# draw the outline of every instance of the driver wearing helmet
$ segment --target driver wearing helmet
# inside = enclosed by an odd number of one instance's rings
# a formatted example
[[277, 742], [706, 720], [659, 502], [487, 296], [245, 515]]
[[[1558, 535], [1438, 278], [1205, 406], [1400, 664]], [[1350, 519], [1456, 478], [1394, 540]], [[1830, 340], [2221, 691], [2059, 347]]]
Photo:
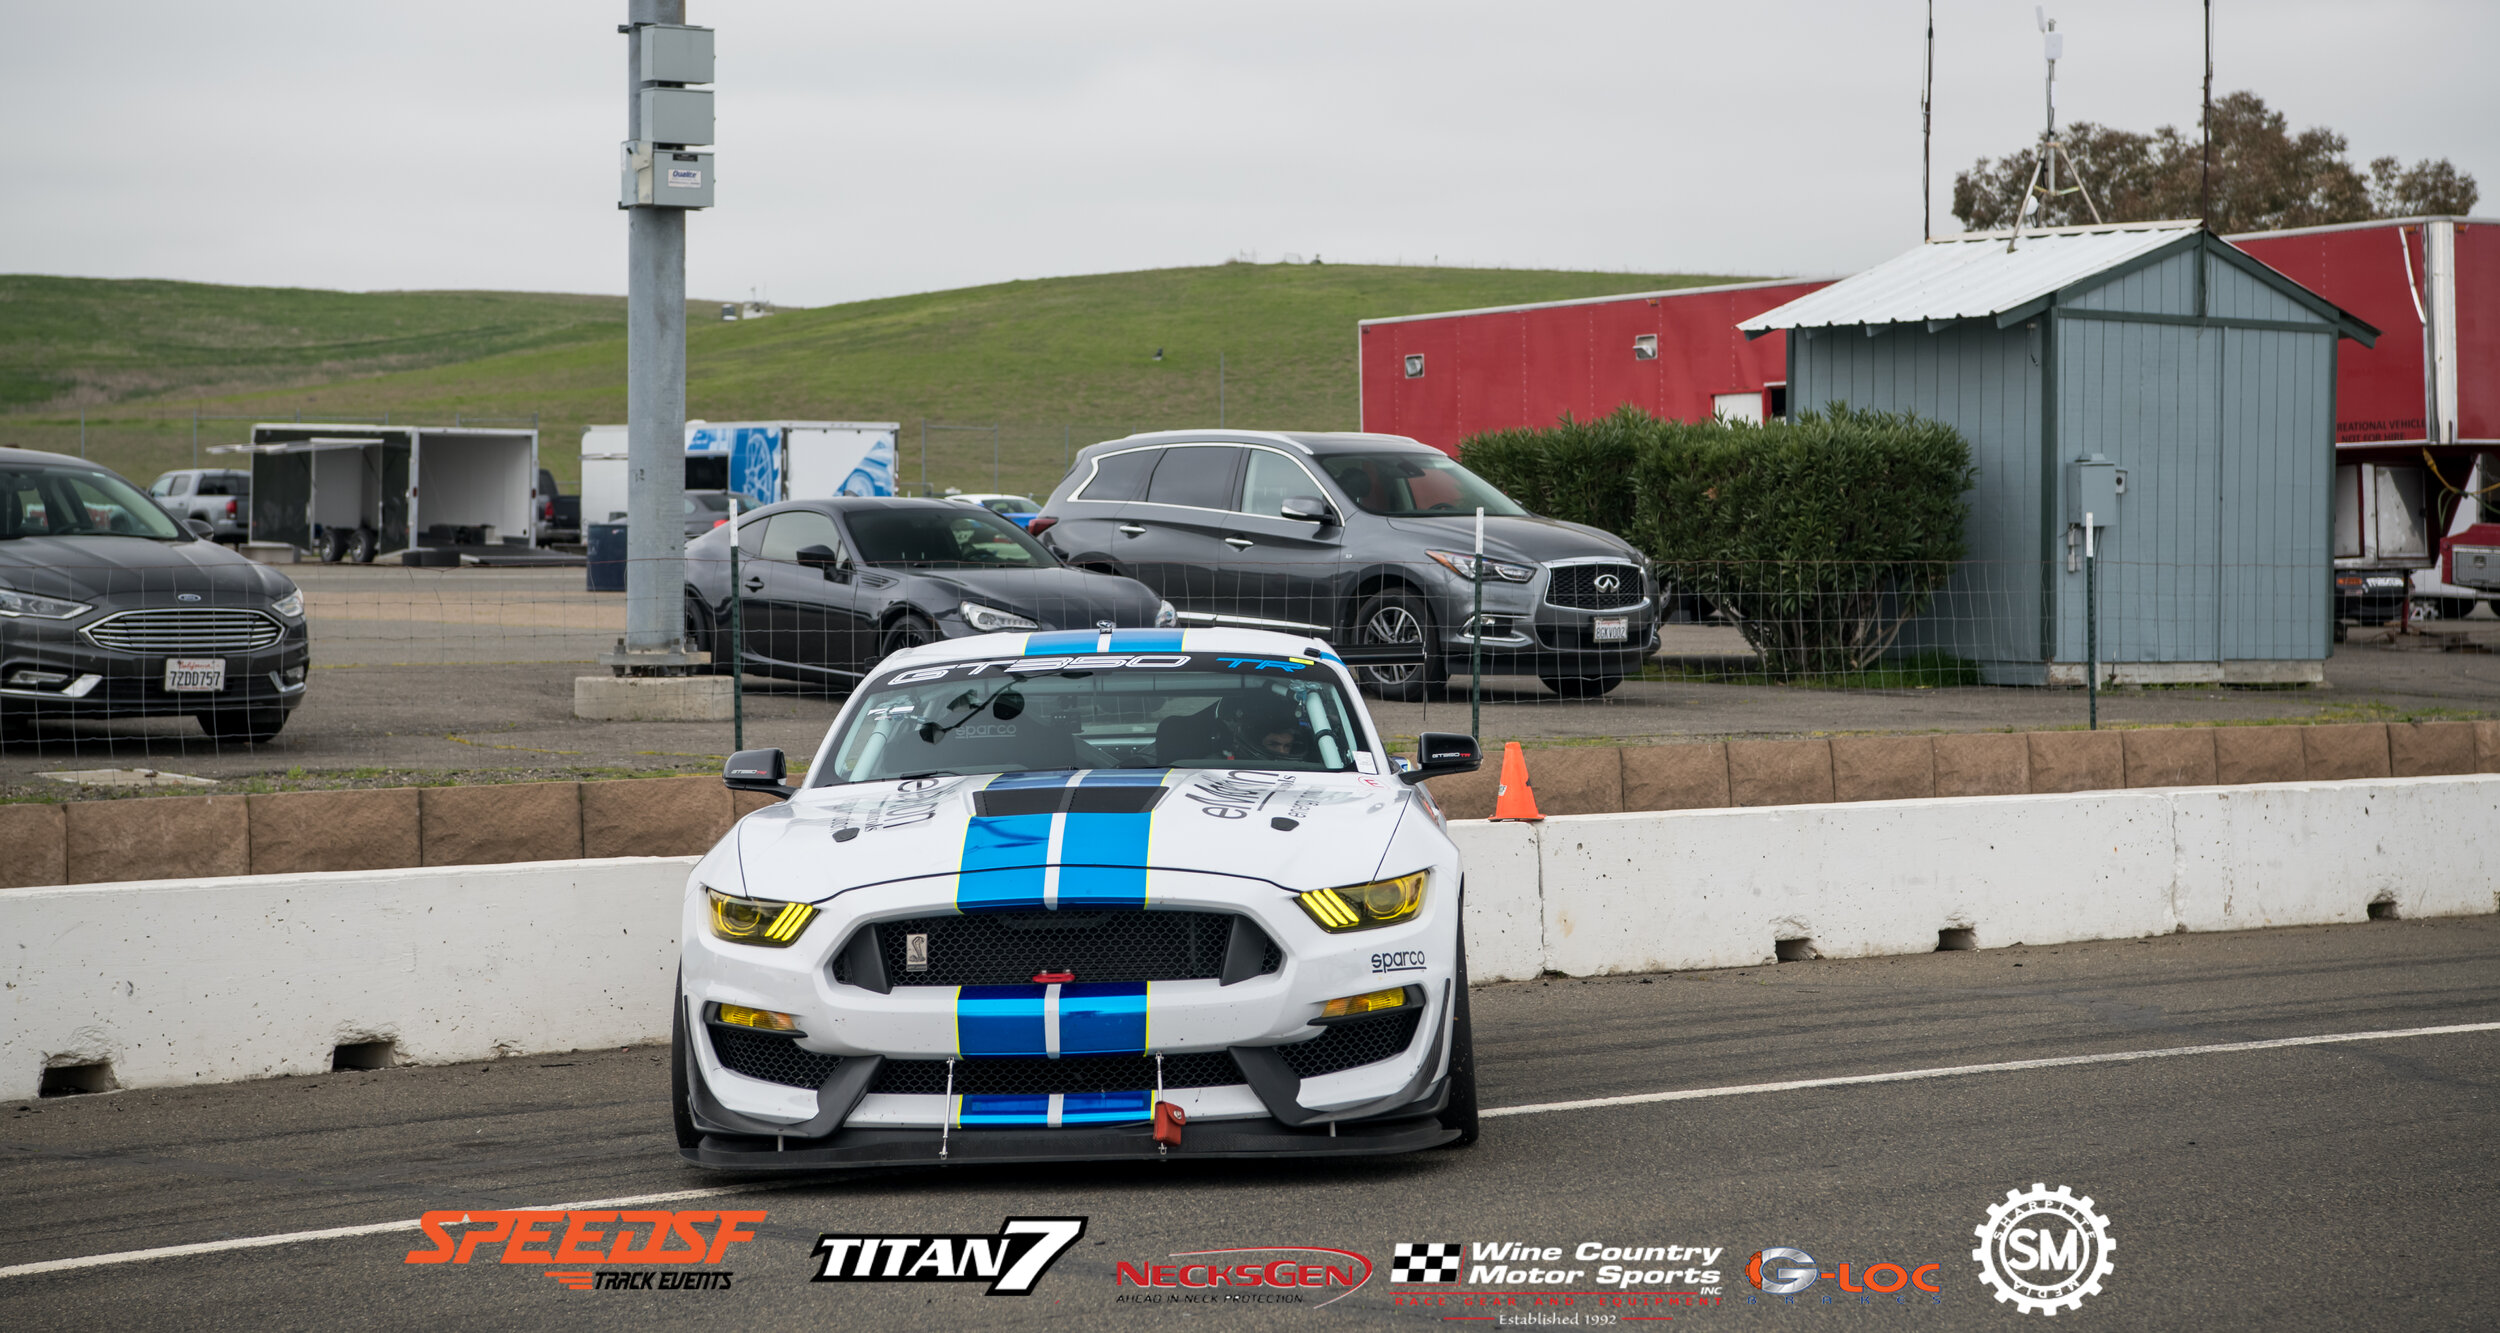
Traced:
[[1229, 701], [1225, 710], [1231, 733], [1229, 757], [1237, 761], [1250, 762], [1272, 760], [1311, 761], [1316, 750], [1303, 714], [1291, 698], [1266, 689], [1251, 690]]

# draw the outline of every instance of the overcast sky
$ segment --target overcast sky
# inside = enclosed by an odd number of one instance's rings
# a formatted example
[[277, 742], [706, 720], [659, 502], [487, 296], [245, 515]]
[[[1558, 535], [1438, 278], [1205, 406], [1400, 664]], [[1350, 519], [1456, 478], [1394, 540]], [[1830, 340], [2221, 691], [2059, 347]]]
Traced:
[[[1861, 268], [1917, 242], [1922, 0], [1796, 0], [1175, 4], [691, 0], [688, 21], [718, 28], [719, 206], [690, 222], [689, 292], [809, 305], [1017, 278], [1208, 263], [1249, 252], [1351, 261], [1828, 275]], [[0, 51], [0, 105], [12, 140], [0, 210], [0, 271], [362, 289], [479, 288], [622, 292], [626, 226], [616, 212], [616, 142], [624, 137], [624, 2], [380, 4], [287, 0], [228, 4], [17, 1]], [[2300, 126], [2325, 124], [2349, 135], [2353, 159], [2447, 157], [2478, 178], [2500, 214], [2500, 4], [2386, 0], [2217, 0], [2216, 92], [2253, 88]], [[2049, 6], [2066, 36], [2060, 114], [2144, 130], [2197, 117], [2200, 7], [2196, 0], [2069, 0]], [[2041, 47], [2029, 0], [1938, 0], [1934, 198], [1945, 231], [1952, 172], [2037, 134]]]

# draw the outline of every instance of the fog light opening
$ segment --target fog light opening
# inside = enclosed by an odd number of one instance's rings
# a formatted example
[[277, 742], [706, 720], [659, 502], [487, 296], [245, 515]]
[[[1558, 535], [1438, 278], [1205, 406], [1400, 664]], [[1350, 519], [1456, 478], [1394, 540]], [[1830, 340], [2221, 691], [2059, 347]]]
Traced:
[[42, 1071], [38, 1094], [42, 1099], [112, 1091], [118, 1086], [109, 1061], [88, 1063], [52, 1065]]
[[395, 1065], [395, 1042], [385, 1039], [340, 1043], [333, 1047], [332, 1072], [385, 1069]]
[[1937, 952], [1978, 950], [1975, 927], [1945, 927], [1938, 931]]
[[2401, 919], [2397, 904], [2392, 897], [2383, 897], [2370, 901], [2366, 906], [2367, 919], [2374, 921], [2391, 921]]
[[1800, 937], [1775, 940], [1775, 961], [1782, 963], [1811, 961], [1820, 957], [1809, 937]]

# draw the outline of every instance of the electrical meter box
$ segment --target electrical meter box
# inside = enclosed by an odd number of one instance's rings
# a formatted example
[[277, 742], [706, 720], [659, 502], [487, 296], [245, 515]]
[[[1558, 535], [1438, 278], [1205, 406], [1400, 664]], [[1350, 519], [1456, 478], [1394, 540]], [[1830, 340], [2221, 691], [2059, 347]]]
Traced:
[[2115, 464], [2100, 454], [2094, 454], [2070, 464], [2069, 488], [2070, 502], [2069, 522], [2080, 524], [2089, 513], [2095, 527], [2108, 528], [2118, 525], [2119, 497], [2123, 490], [2122, 474]]
[[714, 205], [713, 153], [659, 148], [649, 143], [623, 143], [620, 204], [627, 207], [642, 206], [705, 208]]
[[640, 137], [645, 141], [683, 145], [701, 145], [714, 143], [713, 94], [710, 90], [666, 87], [644, 87], [639, 92]]
[[686, 84], [701, 84], [714, 82], [714, 31], [708, 28], [646, 23], [636, 28], [640, 78], [646, 82]]

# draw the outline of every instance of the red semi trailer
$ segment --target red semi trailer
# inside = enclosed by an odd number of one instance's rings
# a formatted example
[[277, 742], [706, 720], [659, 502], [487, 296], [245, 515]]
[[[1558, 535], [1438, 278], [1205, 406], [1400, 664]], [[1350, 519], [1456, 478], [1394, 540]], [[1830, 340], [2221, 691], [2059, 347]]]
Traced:
[[2455, 581], [2441, 555], [2482, 517], [2474, 493], [2500, 481], [2500, 332], [2500, 220], [2431, 216], [2233, 236], [2228, 239], [2253, 256], [2384, 331], [2373, 347], [2344, 342], [2338, 351], [2335, 557], [2339, 618], [2367, 623], [2461, 616], [2494, 588]]
[[1551, 425], [1566, 412], [1583, 421], [1631, 403], [1659, 416], [1698, 421], [1716, 414], [1757, 421], [1784, 413], [1785, 335], [1746, 341], [1734, 324], [1829, 284], [1830, 280], [1786, 280], [1705, 287], [1360, 321], [1358, 333], [1362, 430], [1410, 436], [1454, 454], [1463, 437], [1487, 430]]

